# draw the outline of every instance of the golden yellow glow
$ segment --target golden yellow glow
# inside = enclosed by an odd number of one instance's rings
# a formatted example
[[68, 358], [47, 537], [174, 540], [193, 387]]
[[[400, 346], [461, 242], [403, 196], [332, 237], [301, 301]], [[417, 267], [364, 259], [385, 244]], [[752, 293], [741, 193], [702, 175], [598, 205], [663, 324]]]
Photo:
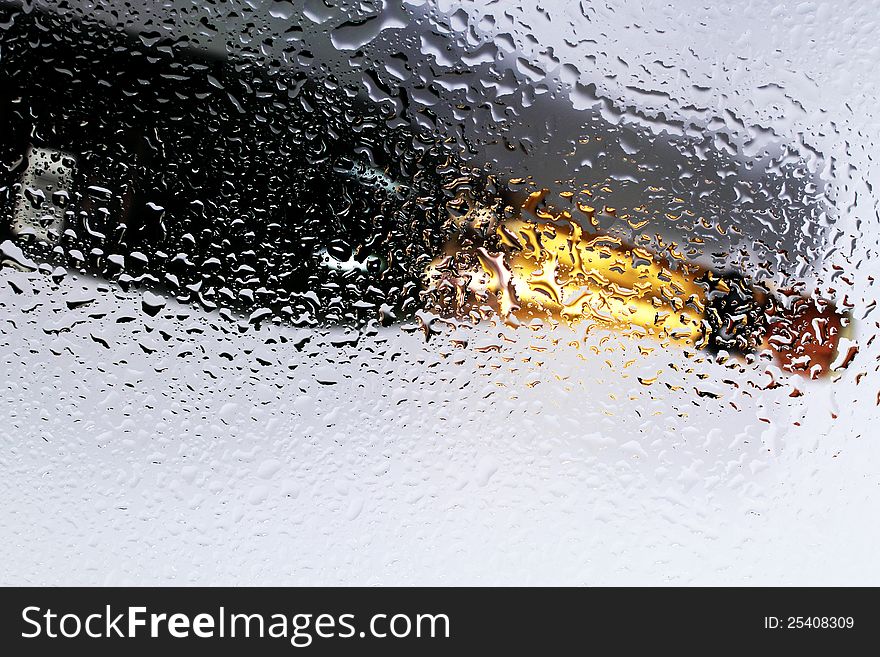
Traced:
[[[594, 207], [578, 201], [576, 210], [586, 216], [588, 229], [573, 219], [571, 212], [545, 207], [546, 188], [528, 194], [515, 218], [501, 220], [492, 209], [477, 206], [452, 218], [461, 236], [446, 243], [443, 254], [432, 262], [425, 273], [425, 283], [440, 312], [478, 321], [494, 314], [510, 324], [527, 324], [538, 318], [572, 325], [580, 323], [704, 348], [718, 336], [711, 335], [706, 312], [707, 283], [698, 281], [710, 273], [687, 259], [676, 243], [659, 244], [672, 261], [607, 234], [590, 231], [597, 226]], [[769, 349], [784, 370], [807, 373], [814, 379], [830, 370], [844, 323], [831, 302], [817, 302], [802, 296], [785, 311], [786, 316], [755, 327], [763, 334], [745, 350]], [[713, 274], [712, 289], [721, 294], [732, 292], [722, 274]], [[762, 306], [774, 299], [766, 290], [751, 288], [751, 295]], [[749, 322], [747, 314], [724, 316], [724, 322]], [[615, 209], [604, 207], [604, 214], [614, 214]], [[817, 327], [828, 325], [828, 331], [822, 332]], [[777, 299], [772, 306], [783, 308]]]
[[[697, 344], [703, 339], [704, 288], [695, 282], [693, 275], [671, 270], [665, 263], [649, 252], [623, 244], [619, 239], [602, 235], [585, 235], [578, 223], [566, 222], [561, 225], [514, 219], [498, 225], [498, 234], [509, 255], [506, 260], [513, 300], [504, 304], [520, 320], [543, 314], [570, 323], [588, 319], [607, 328], [626, 329], [643, 329], [645, 334]], [[504, 296], [510, 294], [503, 288], [504, 276], [498, 274], [498, 262], [493, 262], [489, 275], [488, 291]]]
[[485, 316], [478, 307], [490, 307], [506, 322], [525, 323], [537, 317], [573, 324], [586, 320], [598, 326], [703, 346], [706, 339], [703, 323], [705, 288], [694, 280], [703, 272], [694, 266], [679, 262], [674, 270], [663, 258], [608, 235], [587, 232], [566, 212], [554, 214], [537, 209], [545, 191], [532, 193], [523, 204], [523, 210], [535, 216], [534, 221], [520, 217], [500, 222], [486, 216], [485, 210], [472, 211], [463, 221], [472, 226], [475, 221], [495, 232], [500, 250], [492, 252], [483, 247], [463, 247], [457, 243], [448, 244], [444, 255], [434, 261], [426, 273], [429, 289], [437, 290], [444, 286], [454, 300], [453, 305], [461, 315]]

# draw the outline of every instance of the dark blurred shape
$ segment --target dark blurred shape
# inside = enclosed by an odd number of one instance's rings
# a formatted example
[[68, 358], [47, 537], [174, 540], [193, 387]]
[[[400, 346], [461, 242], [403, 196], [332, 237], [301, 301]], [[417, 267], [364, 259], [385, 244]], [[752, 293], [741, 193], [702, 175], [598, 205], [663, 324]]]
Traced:
[[[0, 111], [7, 121], [0, 144], [6, 216], [35, 188], [32, 178], [44, 174], [35, 157], [52, 152], [77, 160], [65, 188], [64, 220], [31, 232], [6, 222], [7, 229], [32, 233], [30, 242], [49, 242], [55, 261], [89, 270], [124, 285], [139, 284], [166, 289], [179, 298], [198, 300], [207, 307], [230, 306], [244, 313], [264, 308], [295, 324], [358, 322], [380, 314], [389, 321], [416, 308], [419, 274], [442, 242], [447, 198], [465, 188], [475, 188], [479, 180], [457, 164], [445, 145], [387, 125], [373, 106], [352, 100], [332, 79], [310, 80], [291, 72], [272, 72], [248, 62], [195, 59], [189, 51], [159, 43], [147, 45], [100, 25], [70, 22], [59, 15], [3, 9], [0, 36]], [[58, 213], [50, 198], [36, 200], [34, 217]]]

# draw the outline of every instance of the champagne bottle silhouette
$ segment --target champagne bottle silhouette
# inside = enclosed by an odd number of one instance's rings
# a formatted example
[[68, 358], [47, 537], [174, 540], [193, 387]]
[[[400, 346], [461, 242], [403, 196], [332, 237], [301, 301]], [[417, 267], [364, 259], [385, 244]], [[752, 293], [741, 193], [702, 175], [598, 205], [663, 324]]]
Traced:
[[[385, 111], [329, 75], [317, 78], [240, 59], [225, 59], [135, 38], [90, 21], [72, 21], [59, 15], [6, 8], [2, 36], [4, 65], [0, 71], [0, 101], [9, 125], [0, 147], [7, 174], [3, 183], [8, 230], [31, 254], [129, 286], [151, 287], [209, 308], [231, 308], [257, 322], [272, 318], [303, 326], [402, 320], [426, 305], [436, 307], [438, 255], [459, 248], [458, 258], [477, 258], [470, 288], [458, 286], [457, 296], [480, 294], [507, 319], [523, 319], [540, 311], [568, 322], [585, 318], [610, 328], [629, 328], [703, 347], [747, 353], [766, 345], [787, 369], [813, 373], [826, 371], [845, 322], [830, 303], [771, 293], [733, 274], [665, 260], [603, 233], [591, 234], [576, 220], [530, 221], [541, 199], [527, 201], [524, 218], [502, 220], [481, 253], [471, 254], [448, 208], [464, 199], [478, 207], [494, 208], [506, 203], [504, 187], [456, 150], [455, 142], [386, 119]], [[674, 170], [687, 165], [660, 140], [651, 143]], [[482, 291], [473, 286], [486, 276]]]

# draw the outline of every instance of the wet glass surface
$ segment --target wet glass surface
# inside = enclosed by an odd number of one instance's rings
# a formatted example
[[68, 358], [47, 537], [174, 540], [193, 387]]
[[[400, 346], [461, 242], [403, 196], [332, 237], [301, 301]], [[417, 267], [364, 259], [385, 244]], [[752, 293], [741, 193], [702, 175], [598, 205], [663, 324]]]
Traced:
[[172, 1], [137, 8], [121, 1], [1, 2], [0, 7], [0, 206], [0, 357], [5, 371], [0, 408], [4, 499], [0, 522], [8, 555], [0, 569], [2, 583], [394, 584], [875, 583], [873, 514], [880, 478], [871, 422], [880, 418], [875, 276], [880, 219], [876, 190], [878, 128], [872, 3], [747, 3], [733, 10], [699, 4], [547, 2], [528, 8], [512, 2]]

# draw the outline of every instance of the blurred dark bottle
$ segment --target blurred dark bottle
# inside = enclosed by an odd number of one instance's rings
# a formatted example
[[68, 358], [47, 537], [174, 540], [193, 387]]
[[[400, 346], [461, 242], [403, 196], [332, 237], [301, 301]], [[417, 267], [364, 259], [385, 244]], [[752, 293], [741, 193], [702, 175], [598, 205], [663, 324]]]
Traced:
[[[632, 328], [700, 347], [743, 353], [769, 347], [786, 369], [814, 374], [827, 371], [844, 323], [831, 304], [795, 296], [788, 302], [737, 275], [689, 263], [675, 265], [599, 231], [595, 216], [582, 225], [568, 216], [553, 226], [536, 215], [537, 201], [496, 187], [491, 176], [468, 165], [452, 143], [389, 120], [383, 110], [331, 76], [313, 79], [296, 70], [222, 58], [112, 30], [97, 22], [67, 20], [62, 14], [6, 8], [0, 29], [0, 105], [9, 127], [0, 141], [7, 232], [36, 256], [128, 285], [150, 286], [209, 308], [231, 308], [255, 321], [276, 318], [302, 326], [380, 321], [391, 323], [437, 301], [451, 275], [465, 281], [454, 288], [459, 313], [476, 295], [506, 318], [527, 317], [537, 309], [567, 321], [588, 319], [609, 328]], [[478, 240], [459, 220], [462, 207], [481, 208], [496, 218]], [[655, 177], [684, 166], [666, 142], [655, 140]], [[517, 205], [522, 201], [537, 223], [517, 217]], [[585, 238], [584, 224], [598, 229]]]
[[444, 144], [386, 124], [376, 107], [352, 97], [330, 77], [314, 81], [292, 71], [271, 71], [248, 62], [215, 59], [160, 43], [148, 45], [97, 23], [68, 21], [63, 15], [6, 8], [0, 17], [0, 111], [6, 123], [0, 142], [6, 229], [22, 244], [59, 264], [89, 271], [122, 284], [159, 287], [177, 297], [264, 317], [270, 313], [294, 324], [359, 323], [378, 316], [387, 323], [416, 310], [420, 274], [444, 240], [445, 202], [454, 195], [479, 188], [481, 179], [461, 165]]

